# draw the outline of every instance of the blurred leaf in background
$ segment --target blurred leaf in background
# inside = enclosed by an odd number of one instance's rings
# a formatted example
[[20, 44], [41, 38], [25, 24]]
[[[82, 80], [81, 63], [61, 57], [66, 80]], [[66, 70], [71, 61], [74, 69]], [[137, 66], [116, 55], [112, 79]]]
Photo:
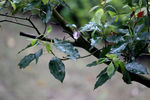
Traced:
[[60, 11], [64, 18], [68, 20], [67, 21], [73, 24], [78, 24], [76, 25], [82, 26], [87, 23], [88, 23], [89, 20], [91, 16], [95, 14], [93, 12], [89, 12], [91, 8], [95, 6], [95, 5], [99, 5], [99, 0], [65, 0], [68, 5], [70, 6], [71, 10], [69, 10], [69, 9], [65, 7]]

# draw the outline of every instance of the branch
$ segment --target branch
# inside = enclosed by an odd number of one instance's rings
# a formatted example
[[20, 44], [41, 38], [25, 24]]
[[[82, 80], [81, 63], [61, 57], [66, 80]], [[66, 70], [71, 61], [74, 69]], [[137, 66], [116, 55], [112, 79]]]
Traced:
[[[47, 42], [51, 42], [54, 43], [54, 40], [49, 38], [44, 37], [42, 36], [43, 37], [38, 37], [34, 35], [31, 35], [31, 33], [28, 33], [20, 32], [20, 36], [26, 37], [34, 39], [38, 38], [37, 39]], [[71, 43], [72, 45], [76, 45], [75, 42], [68, 42]]]
[[28, 37], [29, 38], [36, 39], [36, 38], [40, 40], [48, 42], [50, 42], [54, 43], [54, 40], [52, 39], [47, 38], [43, 37], [39, 37], [37, 38], [37, 36], [33, 35], [30, 34], [32, 33], [28, 33], [20, 32], [20, 36]]
[[[101, 51], [94, 47], [92, 50], [90, 50], [91, 46], [89, 42], [85, 40], [81, 35], [80, 38], [76, 41], [75, 42], [74, 46], [76, 46], [80, 47], [84, 49], [90, 53], [95, 52], [93, 51], [97, 51], [92, 55], [99, 59], [100, 57], [99, 56], [101, 52]], [[139, 75], [129, 72], [130, 78], [131, 76], [131, 81], [134, 81], [142, 84], [150, 88], [150, 79], [145, 77], [141, 75]], [[68, 31], [69, 29], [70, 31], [68, 32], [74, 32], [68, 27], [66, 27], [67, 22], [66, 24], [66, 22], [62, 17], [57, 11], [58, 10], [54, 9], [53, 15], [64, 29]], [[74, 33], [70, 34], [69, 34], [72, 38], [72, 34]], [[121, 71], [119, 70], [117, 71], [121, 73]], [[106, 63], [107, 65], [110, 63]]]

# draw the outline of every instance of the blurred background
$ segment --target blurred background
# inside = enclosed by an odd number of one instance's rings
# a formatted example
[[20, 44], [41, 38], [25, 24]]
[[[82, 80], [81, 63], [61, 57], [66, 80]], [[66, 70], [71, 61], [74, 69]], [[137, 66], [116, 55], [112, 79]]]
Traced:
[[[32, 48], [28, 49], [20, 54], [16, 54], [29, 43], [27, 38], [19, 36], [19, 31], [36, 34], [36, 31], [31, 29], [16, 25], [8, 23], [0, 23], [1, 26], [0, 31], [0, 100], [111, 100], [150, 100], [150, 89], [138, 83], [133, 82], [131, 85], [127, 85], [122, 81], [122, 77], [118, 72], [114, 77], [101, 87], [95, 90], [93, 90], [96, 79], [96, 75], [107, 65], [101, 65], [91, 68], [87, 68], [86, 65], [93, 61], [97, 59], [92, 56], [84, 59], [80, 59], [75, 62], [71, 60], [64, 62], [66, 66], [66, 76], [63, 84], [56, 80], [49, 72], [48, 63], [52, 57], [52, 55], [47, 53], [44, 49], [44, 55], [40, 57], [39, 62], [37, 65], [33, 62], [27, 68], [23, 70], [19, 69], [18, 65], [17, 65], [20, 60], [26, 55], [30, 53], [38, 51], [41, 47]], [[89, 11], [92, 6], [97, 3], [96, 1], [84, 0], [68, 0], [68, 2], [72, 8], [79, 18], [84, 19], [78, 22], [79, 25], [83, 25], [87, 23], [90, 18], [88, 14]], [[65, 34], [60, 26], [52, 24], [52, 32], [49, 37], [53, 38], [56, 37], [63, 38]], [[38, 28], [42, 33], [44, 26], [40, 20], [36, 18], [32, 18], [34, 22]], [[75, 22], [73, 19], [69, 19], [71, 15], [68, 14], [66, 9], [64, 9], [60, 12], [66, 17], [67, 21], [71, 20], [73, 24]], [[81, 55], [87, 55], [88, 53], [82, 49], [78, 48]], [[62, 56], [63, 54], [53, 48], [57, 56]], [[5, 18], [0, 16], [0, 19], [7, 19]], [[83, 11], [80, 10], [83, 6]], [[87, 2], [94, 2], [93, 4]], [[25, 15], [20, 15], [23, 17]], [[9, 20], [14, 20], [13, 18]], [[20, 22], [22, 20], [17, 20]], [[27, 22], [22, 22], [25, 23]]]

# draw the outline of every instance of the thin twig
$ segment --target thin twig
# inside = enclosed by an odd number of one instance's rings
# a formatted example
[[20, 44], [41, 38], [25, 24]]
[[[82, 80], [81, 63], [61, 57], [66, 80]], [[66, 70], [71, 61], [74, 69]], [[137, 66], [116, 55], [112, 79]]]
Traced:
[[[86, 58], [91, 56], [98, 51], [102, 50], [103, 49], [98, 49], [100, 50], [97, 50], [92, 53], [91, 54], [87, 55], [77, 58], [78, 59]], [[61, 60], [66, 61], [66, 60], [70, 60], [70, 58], [63, 57], [65, 58], [61, 59]]]
[[46, 33], [47, 25], [45, 22], [45, 26], [43, 34], [45, 34]]
[[51, 52], [53, 56], [56, 56], [52, 50], [49, 51]]
[[24, 20], [28, 20], [26, 18], [18, 17], [5, 14], [0, 14], [0, 16], [3, 16], [12, 18]]
[[[32, 26], [32, 28], [34, 28], [38, 34], [39, 35], [41, 35], [40, 31], [39, 31], [32, 21], [31, 19], [32, 15], [28, 18], [25, 18], [13, 16], [5, 14], [0, 14], [0, 16], [5, 16], [6, 17], [13, 18], [17, 19], [24, 20], [28, 21]], [[20, 25], [27, 26], [28, 28], [28, 25], [21, 24], [16, 22], [8, 21], [10, 20], [5, 20], [5, 21], [13, 23], [16, 23]], [[30, 25], [29, 27], [31, 27]]]
[[0, 22], [8, 22], [20, 25], [31, 28], [34, 28], [32, 26], [20, 23], [8, 20], [0, 20]]
[[39, 35], [41, 35], [40, 31], [39, 31], [32, 21], [31, 19], [31, 15], [30, 18], [26, 18], [31, 24], [38, 34]]

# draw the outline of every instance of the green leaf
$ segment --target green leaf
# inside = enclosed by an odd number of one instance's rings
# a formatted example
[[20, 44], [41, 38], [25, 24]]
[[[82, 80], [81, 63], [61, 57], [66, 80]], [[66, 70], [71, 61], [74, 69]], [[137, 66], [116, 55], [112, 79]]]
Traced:
[[106, 41], [116, 43], [125, 41], [123, 37], [121, 36], [115, 35], [111, 35], [113, 36], [108, 36], [106, 40]]
[[104, 74], [107, 73], [107, 67], [105, 67], [97, 76], [96, 78], [100, 77]]
[[52, 29], [51, 25], [49, 25], [46, 32], [46, 36], [47, 36], [51, 33]]
[[150, 33], [148, 32], [142, 32], [144, 33], [140, 33], [138, 37], [138, 40], [141, 40], [150, 41]]
[[99, 6], [96, 6], [92, 7], [89, 11], [90, 13], [94, 11], [95, 9], [99, 8]]
[[50, 20], [52, 15], [52, 10], [50, 4], [47, 4], [47, 8], [46, 17], [46, 22], [47, 24]]
[[119, 67], [120, 61], [118, 58], [113, 58], [113, 62], [115, 66], [115, 67]]
[[101, 26], [100, 26], [96, 23], [92, 22], [88, 22], [90, 23], [86, 24], [82, 27], [81, 28], [80, 32], [81, 31], [82, 32], [95, 31], [102, 32], [102, 30]]
[[115, 69], [115, 68], [112, 62], [108, 65], [107, 70], [107, 75], [110, 77], [112, 77], [113, 73], [114, 75]]
[[122, 43], [124, 44], [119, 45], [121, 44], [117, 45], [111, 49], [111, 53], [115, 54], [119, 53], [125, 49], [127, 45], [127, 43]]
[[28, 45], [17, 53], [19, 54], [25, 50], [33, 46], [30, 44]]
[[105, 8], [105, 9], [107, 12], [110, 11], [116, 13], [117, 13], [117, 12], [116, 8], [111, 5], [107, 5]]
[[101, 64], [105, 62], [110, 61], [106, 58], [102, 58], [98, 59], [98, 60], [91, 63], [87, 65], [87, 67], [91, 67], [95, 66], [99, 64]]
[[38, 40], [39, 39], [33, 39], [30, 43], [33, 47], [36, 43], [37, 45]]
[[104, 15], [104, 10], [100, 8], [100, 9], [97, 10], [92, 20], [92, 22], [93, 22], [101, 26], [102, 26], [101, 20], [103, 15]]
[[35, 59], [35, 55], [34, 54], [30, 54], [26, 56], [19, 62], [21, 63], [17, 64], [20, 66], [20, 69], [24, 69], [25, 68]]
[[129, 73], [125, 70], [123, 74], [123, 77], [122, 78], [126, 84], [131, 84], [131, 79]]
[[39, 58], [43, 53], [43, 49], [40, 49], [40, 50], [33, 54], [32, 53], [26, 56], [22, 59], [18, 65], [20, 66], [20, 69], [25, 68], [35, 59], [37, 64]]
[[35, 9], [36, 8], [40, 7], [41, 5], [41, 0], [37, 1], [33, 0], [33, 1], [27, 4], [25, 8], [24, 6], [24, 12], [31, 11]]
[[45, 6], [47, 4], [49, 0], [42, 0], [42, 1], [44, 4]]
[[40, 13], [40, 16], [43, 22], [44, 23], [48, 23], [50, 20], [52, 15], [52, 11], [51, 4], [49, 3], [45, 4], [47, 5], [42, 5], [41, 10], [46, 13]]
[[45, 46], [48, 53], [50, 53], [50, 52], [52, 48], [51, 44], [49, 43], [44, 43]]
[[125, 34], [129, 34], [129, 30], [126, 28], [124, 29], [116, 29], [116, 32], [119, 33]]
[[140, 24], [142, 25], [139, 25], [134, 28], [134, 32], [136, 33], [140, 32], [144, 29], [145, 25], [144, 24]]
[[49, 65], [50, 73], [58, 80], [62, 82], [63, 82], [65, 75], [65, 67], [63, 63], [59, 58], [55, 57], [54, 57], [50, 60]]
[[71, 44], [69, 42], [60, 40], [58, 39], [54, 39], [54, 45], [56, 48], [62, 52], [64, 52], [70, 59], [75, 60], [80, 57], [80, 56], [77, 49]]
[[31, 41], [29, 45], [28, 45], [24, 48], [17, 53], [19, 54], [25, 50], [31, 47], [38, 45], [38, 40], [37, 39], [33, 39], [35, 40]]
[[125, 70], [125, 66], [124, 62], [121, 61], [119, 62], [122, 74], [125, 74], [123, 73], [127, 70]]
[[43, 49], [41, 49], [35, 53], [36, 65], [38, 62], [39, 57], [43, 54]]
[[101, 73], [103, 74], [99, 76], [97, 81], [94, 87], [94, 89], [98, 88], [98, 87], [103, 85], [109, 78], [110, 77], [106, 74], [108, 73], [103, 73], [105, 74]]
[[125, 68], [125, 66], [124, 62], [123, 62], [119, 60], [119, 63], [121, 71], [123, 76], [122, 79], [123, 79], [125, 83], [130, 84], [131, 84], [131, 80], [130, 76], [128, 72]]
[[9, 0], [14, 10], [16, 10], [16, 6], [15, 3], [10, 0]]
[[100, 54], [100, 58], [104, 58], [106, 55], [106, 54], [110, 52], [112, 46], [111, 45], [107, 45], [109, 46], [103, 48], [101, 53]]
[[117, 58], [117, 55], [113, 54], [107, 54], [106, 57], [108, 57], [110, 59]]
[[136, 74], [148, 74], [148, 73], [145, 67], [141, 64], [137, 62], [132, 62], [127, 64], [125, 65], [127, 66], [125, 66], [128, 71]]

